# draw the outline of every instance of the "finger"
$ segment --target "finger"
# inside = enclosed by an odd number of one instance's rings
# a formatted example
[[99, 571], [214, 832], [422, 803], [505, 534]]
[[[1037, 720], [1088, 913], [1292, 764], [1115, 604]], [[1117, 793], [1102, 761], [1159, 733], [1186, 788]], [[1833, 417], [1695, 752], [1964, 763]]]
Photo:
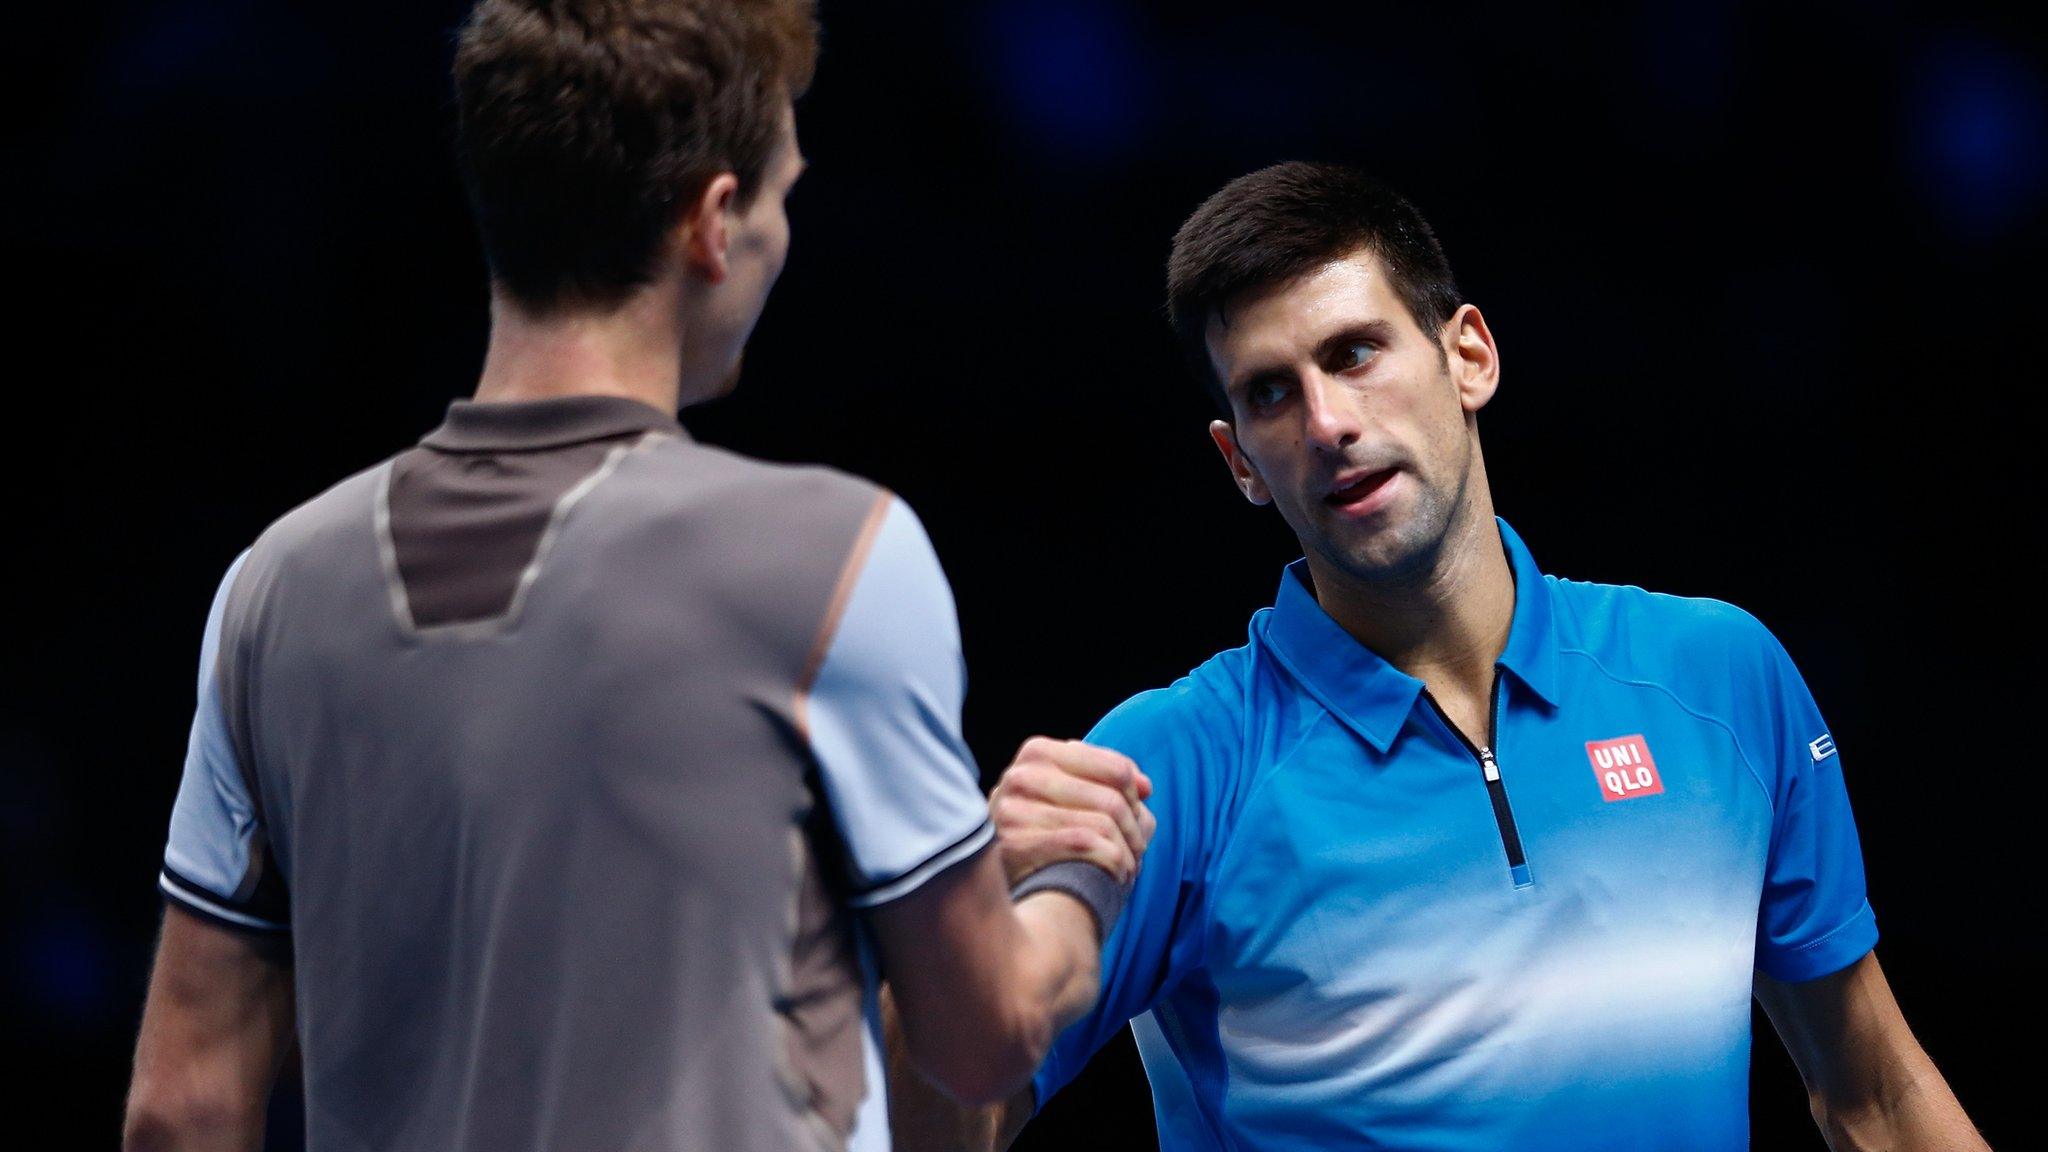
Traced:
[[1004, 836], [1000, 848], [1005, 871], [1013, 884], [1048, 865], [1065, 861], [1082, 861], [1101, 867], [1122, 883], [1128, 883], [1135, 874], [1137, 858], [1118, 834], [1105, 823], [1095, 827], [1073, 824], [1045, 829], [1018, 829]]
[[1029, 759], [1048, 762], [1071, 774], [1123, 791], [1134, 786], [1135, 779], [1139, 774], [1136, 764], [1128, 757], [1112, 750], [1078, 741], [1054, 741], [1035, 738], [1025, 744], [1025, 749], [1031, 753]]
[[1067, 854], [1064, 858], [1085, 860], [1105, 869], [1121, 883], [1129, 883], [1136, 871], [1136, 858], [1119, 836], [1084, 827], [1070, 827], [1057, 833], [1059, 847]]
[[998, 835], [1008, 837], [1037, 832], [1051, 832], [1078, 827], [1103, 837], [1120, 840], [1134, 860], [1144, 851], [1150, 835], [1139, 828], [1134, 817], [1131, 828], [1124, 827], [1105, 813], [1047, 804], [1012, 796], [1006, 800], [996, 819]]
[[1134, 849], [1141, 839], [1137, 810], [1140, 806], [1127, 794], [1103, 785], [1060, 773], [1045, 781], [1037, 799], [1066, 808], [1100, 813], [1114, 820]]
[[[1010, 796], [996, 814], [998, 841], [1006, 872], [1014, 879], [1060, 859], [1073, 858], [1062, 846], [1070, 833], [1077, 832], [1118, 846], [1117, 859], [1128, 859], [1127, 874], [1135, 872], [1136, 862], [1144, 847], [1133, 843], [1111, 818], [1099, 812], [1060, 807]], [[1096, 860], [1105, 867], [1111, 867], [1108, 861]]]
[[1057, 843], [1061, 829], [1020, 829], [1004, 834], [997, 843], [1005, 874], [1012, 885], [1042, 868], [1072, 856]]
[[1005, 872], [1012, 884], [1044, 867], [1065, 861], [1082, 861], [1103, 869], [1118, 879], [1125, 879], [1135, 865], [1119, 835], [1101, 834], [1075, 826], [1017, 832], [1000, 843]]
[[1057, 805], [1020, 795], [1011, 795], [1003, 799], [991, 814], [1000, 834], [1011, 830], [1054, 829], [1077, 825], [1090, 818], [1101, 822], [1098, 826], [1113, 830], [1113, 822], [1103, 813]]

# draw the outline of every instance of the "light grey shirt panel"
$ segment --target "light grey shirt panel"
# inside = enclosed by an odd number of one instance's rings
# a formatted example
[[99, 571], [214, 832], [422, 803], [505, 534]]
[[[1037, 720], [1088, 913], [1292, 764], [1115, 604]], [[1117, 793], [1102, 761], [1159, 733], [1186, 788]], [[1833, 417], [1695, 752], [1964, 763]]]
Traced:
[[864, 1070], [865, 1095], [860, 1102], [845, 1152], [892, 1152], [894, 1145], [888, 1113], [888, 1097], [884, 1031], [880, 1013], [878, 964], [871, 936], [865, 924], [855, 925], [857, 954], [862, 984], [861, 1052]]
[[173, 899], [230, 923], [262, 930], [285, 930], [289, 925], [254, 914], [244, 901], [259, 834], [257, 810], [229, 732], [218, 672], [226, 607], [231, 589], [250, 553], [245, 550], [230, 566], [212, 602], [202, 642], [196, 706], [182, 779], [172, 813], [160, 887]]
[[960, 731], [966, 676], [953, 599], [939, 562], [918, 519], [900, 499], [893, 499], [885, 514], [822, 661], [808, 704], [808, 733], [835, 819], [846, 846], [854, 907], [870, 907], [904, 896], [943, 869], [983, 848], [994, 835], [973, 760]]

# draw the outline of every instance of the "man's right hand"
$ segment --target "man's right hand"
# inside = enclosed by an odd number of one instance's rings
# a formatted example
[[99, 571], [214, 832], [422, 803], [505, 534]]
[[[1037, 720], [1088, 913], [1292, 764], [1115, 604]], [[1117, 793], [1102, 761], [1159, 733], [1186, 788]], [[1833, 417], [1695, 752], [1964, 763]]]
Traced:
[[1059, 861], [1080, 860], [1101, 866], [1123, 884], [1130, 885], [1157, 823], [1144, 802], [1152, 794], [1151, 782], [1131, 759], [1114, 751], [1077, 741], [1034, 737], [1023, 744], [989, 798], [1005, 875], [1012, 886], [1036, 871]]
[[1157, 823], [1143, 803], [1152, 786], [1129, 757], [1080, 742], [1036, 737], [1024, 743], [990, 800], [999, 851], [979, 853], [869, 914], [902, 1028], [891, 1044], [905, 1062], [957, 1102], [900, 1090], [894, 1093], [906, 1131], [963, 1131], [985, 1127], [972, 1113], [986, 1104], [1003, 1108], [1001, 1121], [986, 1130], [1007, 1138], [1029, 1113], [1029, 1081], [1056, 1036], [1088, 1010], [1098, 996], [1100, 947], [1116, 916], [1085, 893], [1055, 887], [1073, 902], [1013, 897], [1017, 884], [1044, 867], [1069, 861], [1097, 865], [1124, 886], [1132, 881]]
[[[1005, 1149], [1032, 1113], [1031, 1075], [1056, 1035], [1095, 1002], [1102, 924], [1092, 908], [1027, 898], [1014, 904], [1003, 891], [1053, 863], [1080, 861], [1100, 866], [1124, 886], [1132, 881], [1157, 823], [1144, 804], [1152, 784], [1127, 756], [1085, 743], [1036, 737], [1024, 743], [989, 799], [999, 847], [873, 914], [891, 986], [887, 1028], [892, 1123], [899, 1147], [926, 1152]], [[1013, 1005], [996, 1011], [997, 1028], [980, 1022], [976, 1000], [992, 997]], [[962, 1075], [985, 1063], [1003, 1070], [997, 1075]]]

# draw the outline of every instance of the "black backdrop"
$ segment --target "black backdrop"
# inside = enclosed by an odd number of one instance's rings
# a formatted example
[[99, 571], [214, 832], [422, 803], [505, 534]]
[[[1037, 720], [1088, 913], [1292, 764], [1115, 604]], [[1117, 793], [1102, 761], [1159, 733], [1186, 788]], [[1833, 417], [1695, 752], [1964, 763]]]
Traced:
[[[1801, 664], [1845, 752], [1891, 977], [1918, 1032], [1994, 1142], [2021, 1141], [2021, 1079], [2037, 1062], [2003, 1054], [1999, 1028], [2038, 1011], [2031, 866], [2038, 799], [2027, 688], [2040, 631], [2019, 553], [2037, 530], [2032, 272], [2044, 246], [2044, 55], [2019, 26], [1954, 5], [1673, 3], [1569, 7], [1087, 1], [825, 4], [827, 49], [799, 125], [813, 168], [794, 197], [795, 245], [734, 399], [688, 417], [699, 436], [770, 458], [822, 460], [890, 484], [922, 514], [956, 587], [973, 681], [967, 730], [990, 780], [1027, 733], [1081, 734], [1109, 706], [1237, 642], [1293, 549], [1277, 519], [1242, 505], [1206, 443], [1204, 400], [1179, 370], [1159, 310], [1170, 233], [1203, 194], [1248, 168], [1291, 157], [1350, 160], [1385, 175], [1424, 205], [1504, 349], [1505, 386], [1481, 421], [1499, 506], [1551, 572], [1734, 600], [1774, 628]], [[417, 437], [474, 378], [486, 329], [483, 275], [448, 157], [447, 58], [461, 3], [118, 2], [19, 15], [8, 44], [7, 262], [18, 290], [8, 347], [24, 517], [0, 751], [3, 1017], [11, 1116], [47, 1133], [37, 1147], [111, 1147], [158, 906], [152, 885], [189, 716], [198, 635], [212, 587], [232, 556], [283, 510]], [[1121, 1040], [1036, 1123], [1023, 1148], [1147, 1147], [1151, 1125], [1140, 1070]], [[1757, 1147], [1816, 1148], [1795, 1075], [1764, 1024], [1755, 1056]]]

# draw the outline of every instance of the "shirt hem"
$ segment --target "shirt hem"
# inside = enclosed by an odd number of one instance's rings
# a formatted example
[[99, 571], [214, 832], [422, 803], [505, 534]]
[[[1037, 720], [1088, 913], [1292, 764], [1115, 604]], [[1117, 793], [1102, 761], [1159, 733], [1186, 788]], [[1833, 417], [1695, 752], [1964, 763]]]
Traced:
[[871, 886], [850, 898], [849, 905], [866, 910], [906, 896], [948, 868], [977, 854], [994, 840], [994, 826], [985, 817], [971, 832], [892, 878]]
[[1759, 954], [1757, 967], [1772, 979], [1787, 983], [1798, 983], [1820, 978], [1842, 970], [1860, 959], [1874, 948], [1878, 938], [1874, 912], [1866, 898], [1857, 911], [1845, 922], [1816, 939], [1788, 950]]
[[182, 880], [167, 869], [160, 874], [158, 886], [163, 895], [182, 909], [220, 926], [243, 933], [271, 937], [290, 934], [290, 925], [262, 919], [237, 909], [217, 896], [199, 889], [188, 881]]

